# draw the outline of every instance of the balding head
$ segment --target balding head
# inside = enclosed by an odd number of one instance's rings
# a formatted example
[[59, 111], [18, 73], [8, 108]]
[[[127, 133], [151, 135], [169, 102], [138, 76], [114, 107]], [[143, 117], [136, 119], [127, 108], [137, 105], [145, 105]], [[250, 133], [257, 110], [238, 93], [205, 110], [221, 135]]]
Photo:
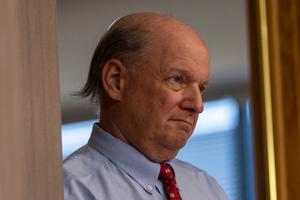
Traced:
[[100, 41], [95, 51], [92, 59], [87, 82], [82, 90], [78, 94], [79, 96], [86, 97], [90, 96], [92, 101], [98, 104], [104, 95], [104, 92], [101, 79], [102, 70], [107, 61], [113, 58], [120, 60], [129, 69], [138, 66], [149, 58], [149, 50], [155, 48], [161, 48], [168, 49], [168, 47], [173, 40], [175, 38], [183, 32], [188, 32], [196, 37], [198, 37], [200, 42], [202, 42], [199, 36], [195, 33], [191, 27], [176, 19], [174, 17], [163, 15], [156, 13], [135, 13], [117, 19], [108, 29]]
[[164, 15], [156, 13], [135, 13], [120, 18], [115, 21], [109, 28], [109, 29], [114, 27], [127, 28], [133, 27], [137, 28], [138, 27], [148, 33], [155, 33], [158, 31], [162, 31], [164, 27], [173, 26], [173, 27], [177, 26], [177, 28], [185, 28], [193, 30], [189, 26], [175, 18], [171, 16]]

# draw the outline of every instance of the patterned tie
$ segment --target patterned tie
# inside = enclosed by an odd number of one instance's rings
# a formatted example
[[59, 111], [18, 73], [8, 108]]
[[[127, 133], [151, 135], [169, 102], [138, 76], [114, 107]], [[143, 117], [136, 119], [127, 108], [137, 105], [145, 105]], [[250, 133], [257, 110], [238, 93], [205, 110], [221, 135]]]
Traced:
[[175, 175], [173, 168], [167, 163], [160, 163], [161, 167], [159, 177], [159, 179], [163, 184], [166, 195], [168, 199], [169, 200], [182, 200], [178, 189], [176, 184]]

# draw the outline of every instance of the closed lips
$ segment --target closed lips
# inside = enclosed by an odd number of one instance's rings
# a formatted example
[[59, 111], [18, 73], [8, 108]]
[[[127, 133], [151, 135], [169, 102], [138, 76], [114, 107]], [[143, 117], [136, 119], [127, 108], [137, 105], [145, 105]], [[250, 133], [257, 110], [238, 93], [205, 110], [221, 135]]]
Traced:
[[189, 124], [189, 125], [193, 125], [193, 123], [183, 119], [170, 119], [173, 121], [183, 122]]

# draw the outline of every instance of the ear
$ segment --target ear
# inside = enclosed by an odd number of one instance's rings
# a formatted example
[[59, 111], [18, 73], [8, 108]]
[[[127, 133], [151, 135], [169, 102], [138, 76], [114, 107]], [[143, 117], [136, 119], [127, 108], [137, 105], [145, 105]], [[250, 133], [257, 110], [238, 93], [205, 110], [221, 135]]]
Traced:
[[102, 73], [102, 81], [103, 87], [109, 97], [110, 97], [114, 100], [121, 100], [122, 94], [123, 89], [125, 84], [126, 70], [126, 68], [120, 60], [116, 59], [109, 59], [104, 66]]

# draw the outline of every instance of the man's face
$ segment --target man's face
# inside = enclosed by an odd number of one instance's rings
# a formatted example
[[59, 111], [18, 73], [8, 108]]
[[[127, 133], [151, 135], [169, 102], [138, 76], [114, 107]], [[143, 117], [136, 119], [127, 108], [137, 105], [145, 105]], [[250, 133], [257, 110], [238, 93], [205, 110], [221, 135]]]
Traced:
[[195, 127], [199, 115], [203, 110], [202, 91], [208, 82], [209, 78], [209, 56], [207, 50], [199, 39], [195, 35], [187, 37], [182, 36], [162, 45], [158, 45], [150, 51], [150, 56], [144, 64], [128, 72], [127, 84], [124, 91], [121, 103], [121, 113], [126, 113], [122, 121], [123, 132], [126, 138], [128, 143], [134, 146], [152, 160], [157, 161], [168, 160], [174, 158], [178, 152], [185, 144], [187, 140], [191, 135]]

